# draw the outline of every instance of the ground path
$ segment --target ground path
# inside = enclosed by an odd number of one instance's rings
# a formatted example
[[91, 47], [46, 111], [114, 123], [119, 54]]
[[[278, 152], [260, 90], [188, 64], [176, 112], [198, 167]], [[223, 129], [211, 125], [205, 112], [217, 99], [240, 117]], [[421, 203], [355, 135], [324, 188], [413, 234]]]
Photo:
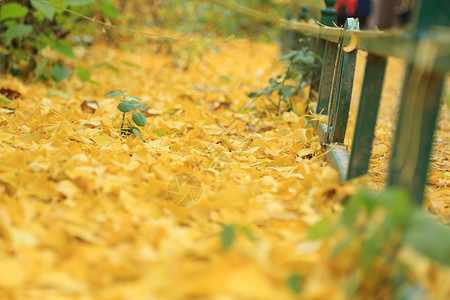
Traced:
[[[344, 299], [347, 276], [355, 262], [351, 252], [329, 259], [331, 243], [312, 241], [307, 238], [307, 229], [325, 215], [335, 219], [341, 209], [341, 202], [356, 189], [355, 183], [339, 185], [337, 175], [326, 163], [318, 139], [306, 125], [302, 116], [290, 112], [277, 116], [270, 102], [259, 100], [250, 105], [246, 93], [263, 87], [269, 78], [281, 70], [277, 45], [235, 41], [206, 51], [201, 47], [168, 49], [165, 44], [147, 44], [124, 50], [117, 50], [111, 44], [99, 43], [87, 49], [76, 49], [79, 60], [71, 62], [72, 66], [81, 65], [92, 70], [94, 83], [82, 83], [75, 77], [59, 85], [24, 84], [11, 77], [1, 77], [2, 88], [20, 91], [21, 97], [13, 101], [14, 115], [3, 109], [0, 127], [0, 263], [0, 299], [296, 299], [296, 276], [301, 274], [303, 299]], [[147, 114], [148, 124], [142, 133], [146, 141], [120, 137], [118, 131], [121, 117], [113, 100], [105, 98], [107, 91], [118, 88], [141, 98], [151, 106]], [[419, 278], [428, 289], [442, 292], [445, 274], [433, 268], [433, 281]], [[220, 233], [226, 225], [234, 225], [235, 237], [229, 251], [224, 251]], [[175, 205], [168, 199], [168, 189], [179, 203], [178, 193], [197, 203], [188, 209]], [[170, 188], [171, 181], [195, 177], [194, 190], [183, 184], [178, 191]], [[99, 107], [93, 113], [80, 107], [84, 99], [98, 101]], [[447, 187], [448, 174], [437, 173], [439, 190]], [[304, 108], [301, 99], [297, 99], [296, 111], [300, 113]], [[432, 269], [430, 265], [423, 263], [419, 267]]]

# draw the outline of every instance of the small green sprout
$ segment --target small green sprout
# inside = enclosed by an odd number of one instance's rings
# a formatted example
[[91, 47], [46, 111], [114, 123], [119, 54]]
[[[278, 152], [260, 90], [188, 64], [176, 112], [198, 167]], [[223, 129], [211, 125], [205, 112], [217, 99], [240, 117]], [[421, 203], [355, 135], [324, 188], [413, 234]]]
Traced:
[[[128, 136], [132, 133], [136, 136], [138, 136], [143, 142], [144, 140], [137, 125], [143, 127], [148, 123], [143, 112], [136, 112], [136, 110], [144, 110], [148, 108], [148, 105], [145, 103], [139, 103], [140, 98], [133, 96], [125, 94], [126, 90], [116, 89], [110, 91], [106, 97], [115, 99], [121, 101], [117, 107], [123, 114], [120, 131], [122, 135]], [[128, 118], [125, 119], [126, 113], [133, 112], [132, 117], [132, 121]], [[126, 121], [128, 126], [129, 127], [125, 128], [125, 123]]]

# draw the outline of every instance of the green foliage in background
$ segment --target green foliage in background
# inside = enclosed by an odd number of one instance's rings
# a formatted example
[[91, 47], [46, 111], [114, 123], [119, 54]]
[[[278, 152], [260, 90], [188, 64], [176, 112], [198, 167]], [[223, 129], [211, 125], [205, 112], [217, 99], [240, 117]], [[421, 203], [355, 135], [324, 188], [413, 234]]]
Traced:
[[[409, 299], [407, 293], [422, 293], [419, 288], [410, 283], [406, 277], [405, 272], [409, 267], [399, 260], [398, 254], [400, 250], [406, 247], [412, 248], [418, 253], [444, 267], [450, 267], [450, 228], [435, 221], [420, 207], [411, 206], [412, 201], [405, 190], [388, 189], [380, 193], [363, 190], [350, 198], [346, 204], [340, 219], [334, 226], [328, 219], [323, 219], [309, 229], [308, 236], [312, 239], [332, 239], [335, 245], [332, 254], [338, 260], [340, 254], [347, 257], [351, 255], [355, 261], [355, 266], [348, 278], [348, 298], [352, 299], [362, 291], [366, 292], [371, 286], [380, 288], [379, 291], [373, 291], [373, 299], [381, 299], [381, 294], [376, 294], [387, 290], [394, 294], [388, 299]], [[358, 249], [353, 255], [347, 251], [354, 251]], [[387, 287], [383, 291], [382, 287]]]
[[[270, 96], [273, 94], [277, 94], [278, 98], [277, 109], [278, 114], [282, 113], [282, 103], [286, 103], [286, 111], [293, 111], [293, 105], [292, 98], [301, 91], [303, 93], [302, 87], [307, 84], [307, 75], [316, 70], [320, 67], [320, 57], [315, 54], [306, 45], [298, 50], [292, 50], [280, 59], [287, 62], [287, 70], [273, 78], [269, 78], [269, 85], [259, 91], [249, 93], [248, 97], [253, 98], [257, 98], [263, 96], [270, 100]], [[302, 44], [308, 44], [308, 41], [302, 41]]]
[[[199, 33], [206, 37], [226, 37], [234, 34], [239, 38], [246, 38], [268, 40], [277, 40], [280, 32], [278, 27], [268, 22], [261, 22], [229, 9], [206, 0], [192, 0], [188, 1], [170, 0], [155, 0], [146, 5], [135, 3], [131, 1], [120, 1], [120, 9], [126, 22], [133, 24], [143, 23], [150, 27], [164, 28], [185, 33]], [[320, 9], [324, 6], [324, 1], [310, 0], [301, 1], [289, 0], [284, 1], [274, 0], [243, 0], [234, 2], [240, 5], [282, 17], [287, 17], [289, 11], [293, 12], [294, 19], [299, 15], [303, 4], [308, 4], [310, 7], [308, 16], [314, 18], [318, 18]]]
[[[0, 3], [0, 32], [6, 33], [0, 36], [1, 43], [0, 50], [0, 73], [9, 73], [20, 76], [24, 79], [47, 79], [52, 78], [58, 82], [70, 76], [70, 72], [64, 62], [56, 60], [46, 53], [46, 49], [51, 49], [69, 58], [77, 58], [72, 49], [76, 43], [83, 43], [83, 34], [90, 32], [93, 28], [77, 15], [70, 14], [61, 9], [45, 4], [50, 3], [59, 7], [67, 8], [84, 15], [112, 19], [117, 18], [115, 7], [109, 0], [33, 0], [29, 1], [25, 0], [17, 1], [5, 0]], [[78, 69], [80, 79], [86, 81], [90, 79], [90, 74], [84, 70]]]
[[[259, 24], [245, 16], [232, 10], [226, 9], [213, 3], [206, 1], [162, 1], [159, 7], [160, 14], [156, 24], [162, 26], [175, 29], [177, 31], [189, 33], [199, 33], [211, 38], [215, 35], [220, 36], [228, 36], [234, 34], [240, 37], [246, 38], [251, 37], [253, 38], [260, 37], [264, 34], [274, 35], [271, 31], [276, 31], [272, 24], [264, 22]], [[284, 7], [271, 0], [244, 0], [237, 2], [241, 5], [252, 8], [260, 9], [281, 16], [284, 14]]]

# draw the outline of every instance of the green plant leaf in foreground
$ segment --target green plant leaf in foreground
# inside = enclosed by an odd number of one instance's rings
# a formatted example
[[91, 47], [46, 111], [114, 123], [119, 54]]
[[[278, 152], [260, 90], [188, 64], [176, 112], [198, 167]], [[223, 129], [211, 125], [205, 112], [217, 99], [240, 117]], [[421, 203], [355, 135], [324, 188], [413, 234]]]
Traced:
[[137, 124], [136, 125], [143, 127], [144, 126], [147, 124], [147, 121], [145, 117], [144, 113], [134, 113], [132, 116], [133, 121]]
[[450, 228], [436, 222], [428, 215], [420, 209], [416, 209], [413, 214], [410, 227], [405, 233], [404, 238], [404, 242], [409, 245], [410, 245], [417, 251], [428, 258], [446, 266], [450, 266]]
[[227, 225], [223, 227], [221, 235], [221, 240], [222, 250], [224, 251], [228, 251], [232, 246], [234, 242], [235, 238], [235, 229], [233, 225]]
[[120, 111], [125, 113], [128, 112], [132, 111], [134, 109], [133, 105], [126, 103], [120, 103], [117, 107]]

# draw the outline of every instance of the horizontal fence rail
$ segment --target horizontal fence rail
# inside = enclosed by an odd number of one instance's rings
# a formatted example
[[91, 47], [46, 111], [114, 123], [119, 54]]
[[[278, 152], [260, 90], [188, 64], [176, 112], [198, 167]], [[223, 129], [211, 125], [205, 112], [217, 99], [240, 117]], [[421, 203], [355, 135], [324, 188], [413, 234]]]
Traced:
[[[312, 75], [311, 95], [317, 95], [315, 113], [320, 117], [313, 124], [327, 152], [327, 160], [339, 173], [341, 179], [346, 180], [366, 174], [368, 171], [375, 128], [388, 57], [397, 57], [405, 61], [407, 65], [402, 88], [401, 100], [390, 161], [388, 185], [406, 187], [413, 199], [421, 204], [427, 179], [429, 160], [443, 86], [445, 73], [450, 71], [450, 0], [416, 0], [413, 21], [409, 29], [382, 32], [378, 31], [358, 30], [358, 22], [349, 18], [343, 28], [335, 28], [334, 23], [337, 14], [333, 7], [336, 0], [325, 0], [326, 8], [322, 9], [321, 23], [312, 24], [283, 19], [266, 13], [254, 10], [226, 0], [210, 0], [215, 3], [242, 13], [257, 20], [269, 21], [279, 25], [281, 29], [312, 37], [312, 50], [322, 58], [322, 71]], [[368, 51], [352, 146], [350, 155], [343, 144], [346, 131], [355, 70], [357, 50]]]

